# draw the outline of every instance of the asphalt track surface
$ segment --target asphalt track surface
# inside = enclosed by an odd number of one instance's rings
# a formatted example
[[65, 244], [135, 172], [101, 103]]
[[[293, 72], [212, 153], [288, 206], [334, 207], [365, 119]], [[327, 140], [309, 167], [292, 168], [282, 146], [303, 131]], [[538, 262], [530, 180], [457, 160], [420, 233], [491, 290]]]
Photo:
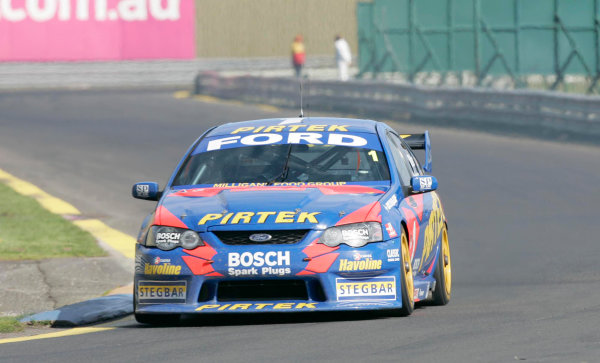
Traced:
[[[74, 362], [301, 361], [504, 362], [522, 360], [533, 362], [600, 362], [600, 148], [495, 136], [467, 131], [432, 128], [434, 171], [450, 225], [449, 229], [453, 266], [453, 297], [446, 307], [420, 307], [408, 318], [359, 313], [341, 314], [233, 316], [186, 321], [177, 327], [146, 327], [129, 318], [107, 324], [117, 329], [89, 334], [0, 345], [0, 362]], [[171, 92], [145, 91], [105, 91], [55, 92], [0, 94], [0, 168], [33, 183], [78, 207], [84, 214], [100, 218], [113, 227], [134, 235], [145, 214], [154, 204], [130, 198], [131, 183], [145, 180], [164, 182], [188, 146], [208, 127], [225, 122], [269, 117], [296, 116], [296, 110], [270, 112], [251, 106], [173, 99]], [[422, 131], [422, 126], [394, 124], [401, 131]]]

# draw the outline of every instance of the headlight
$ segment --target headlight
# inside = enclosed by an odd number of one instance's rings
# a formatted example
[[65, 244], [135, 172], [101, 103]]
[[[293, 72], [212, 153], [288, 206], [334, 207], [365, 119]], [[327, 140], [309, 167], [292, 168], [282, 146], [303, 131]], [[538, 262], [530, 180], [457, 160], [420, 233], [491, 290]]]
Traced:
[[371, 242], [379, 242], [383, 240], [382, 228], [380, 223], [376, 222], [366, 222], [362, 223], [357, 223], [340, 226], [332, 227], [325, 230], [320, 238], [320, 242], [330, 247], [334, 247], [344, 243], [352, 247], [361, 247]]
[[146, 238], [146, 246], [151, 247], [155, 246], [162, 250], [171, 250], [180, 246], [186, 249], [193, 249], [199, 246], [203, 245], [203, 243], [197, 232], [190, 230], [180, 228], [160, 226], [152, 226]]

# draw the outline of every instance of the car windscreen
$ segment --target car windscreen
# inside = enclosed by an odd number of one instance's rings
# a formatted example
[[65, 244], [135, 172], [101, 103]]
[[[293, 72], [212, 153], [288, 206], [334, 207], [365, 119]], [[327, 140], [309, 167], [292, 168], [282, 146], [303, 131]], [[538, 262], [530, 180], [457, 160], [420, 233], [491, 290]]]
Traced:
[[172, 184], [172, 186], [233, 183], [257, 183], [267, 185], [276, 185], [282, 183], [355, 182], [390, 181], [390, 174], [385, 156], [378, 144], [376, 149], [366, 145], [359, 147], [325, 144], [268, 144], [264, 145], [245, 146], [199, 152], [189, 157], [182, 166]]

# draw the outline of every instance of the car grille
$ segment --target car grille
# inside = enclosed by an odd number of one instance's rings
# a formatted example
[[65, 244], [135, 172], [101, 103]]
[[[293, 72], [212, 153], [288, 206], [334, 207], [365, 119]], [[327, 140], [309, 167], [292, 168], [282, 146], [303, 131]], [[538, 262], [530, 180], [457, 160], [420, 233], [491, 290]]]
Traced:
[[[224, 231], [214, 232], [217, 237], [225, 244], [230, 245], [251, 245], [290, 244], [294, 244], [300, 242], [310, 230], [273, 230], [271, 231]], [[267, 241], [251, 241], [250, 236], [257, 234], [266, 234], [271, 236], [271, 239]]]
[[301, 280], [242, 280], [240, 281], [224, 281], [218, 283], [217, 296], [217, 301], [253, 301], [276, 300], [308, 300], [308, 292], [305, 282]]

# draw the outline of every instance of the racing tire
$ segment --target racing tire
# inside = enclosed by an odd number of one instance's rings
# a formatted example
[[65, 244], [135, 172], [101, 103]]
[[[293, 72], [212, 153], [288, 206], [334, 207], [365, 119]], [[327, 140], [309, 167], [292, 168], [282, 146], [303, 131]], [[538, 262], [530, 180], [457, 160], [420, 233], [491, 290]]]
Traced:
[[401, 266], [400, 270], [401, 282], [401, 286], [402, 308], [398, 309], [397, 314], [400, 316], [409, 316], [414, 310], [415, 303], [414, 300], [414, 285], [413, 276], [407, 237], [403, 228], [401, 228], [402, 232], [400, 238], [401, 246], [400, 250], [401, 254]]
[[177, 323], [179, 320], [180, 314], [141, 314], [135, 313], [134, 315], [137, 322], [139, 323], [151, 325], [171, 325]]
[[449, 246], [447, 229], [444, 225], [441, 235], [441, 247], [440, 252], [434, 273], [434, 277], [436, 281], [436, 286], [433, 295], [433, 305], [446, 305], [450, 301], [452, 284], [451, 265], [450, 250]]

